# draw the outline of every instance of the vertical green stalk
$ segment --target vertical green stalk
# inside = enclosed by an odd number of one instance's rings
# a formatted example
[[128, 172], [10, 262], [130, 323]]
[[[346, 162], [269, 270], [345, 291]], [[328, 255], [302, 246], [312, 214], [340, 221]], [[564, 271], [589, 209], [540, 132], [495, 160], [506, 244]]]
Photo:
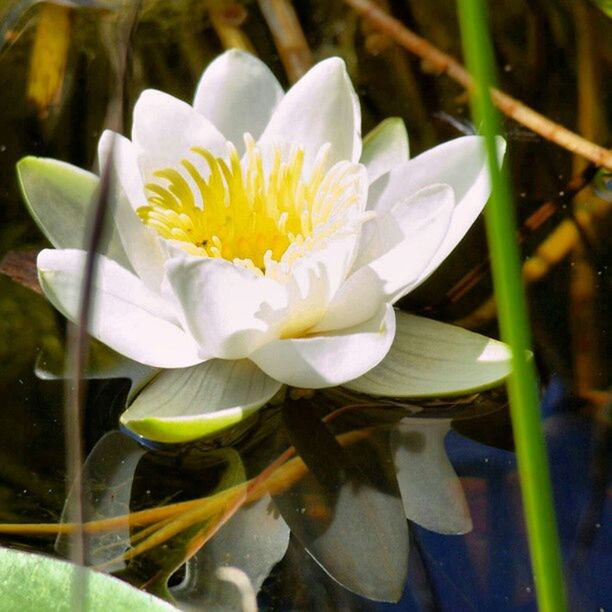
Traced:
[[493, 55], [483, 0], [458, 0], [460, 23], [466, 64], [473, 76], [472, 107], [475, 121], [482, 126], [492, 184], [492, 197], [485, 213], [487, 231], [502, 339], [510, 345], [513, 356], [513, 371], [508, 382], [511, 413], [527, 529], [539, 608], [544, 612], [564, 612], [567, 608], [562, 565], [545, 444], [541, 427], [538, 390], [533, 360], [527, 357], [531, 342], [526, 302], [523, 290], [519, 252], [516, 239], [516, 224], [509, 181], [498, 162], [496, 135], [500, 133], [499, 117], [489, 94], [493, 81], [494, 69]]

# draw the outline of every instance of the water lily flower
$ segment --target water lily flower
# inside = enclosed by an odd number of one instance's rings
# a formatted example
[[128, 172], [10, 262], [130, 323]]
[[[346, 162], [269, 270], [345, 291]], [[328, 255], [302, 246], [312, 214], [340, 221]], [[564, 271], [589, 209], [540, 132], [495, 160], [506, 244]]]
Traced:
[[[90, 333], [123, 357], [152, 368], [150, 379], [123, 414], [122, 423], [146, 437], [169, 442], [191, 440], [236, 422], [268, 402], [283, 385], [313, 389], [342, 385], [357, 392], [400, 397], [421, 397], [460, 394], [498, 384], [509, 372], [509, 356], [505, 345], [465, 330], [400, 312], [393, 304], [426, 280], [455, 247], [481, 211], [490, 193], [483, 142], [476, 136], [458, 138], [410, 159], [405, 127], [399, 119], [387, 119], [362, 141], [359, 102], [341, 59], [331, 58], [317, 64], [285, 93], [268, 67], [251, 55], [233, 49], [214, 60], [202, 74], [192, 106], [158, 90], [145, 90], [134, 107], [131, 139], [106, 131], [99, 140], [99, 164], [112, 163], [113, 227], [98, 260]], [[49, 301], [69, 319], [76, 319], [85, 253], [82, 248], [88, 209], [100, 178], [95, 175], [57, 160], [26, 158], [17, 166], [22, 189], [33, 216], [55, 248], [41, 251], [37, 262], [41, 286]]]

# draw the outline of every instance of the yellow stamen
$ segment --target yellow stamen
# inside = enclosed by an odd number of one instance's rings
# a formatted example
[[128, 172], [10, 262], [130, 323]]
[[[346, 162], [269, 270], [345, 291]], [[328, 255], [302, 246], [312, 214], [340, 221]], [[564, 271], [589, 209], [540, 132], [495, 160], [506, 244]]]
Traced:
[[188, 159], [181, 160], [181, 167], [161, 169], [153, 173], [154, 181], [147, 184], [148, 204], [139, 208], [137, 212], [143, 222], [165, 239], [178, 241], [189, 254], [222, 258], [264, 273], [292, 247], [289, 258], [292, 262], [313, 245], [313, 241], [325, 239], [342, 224], [346, 214], [359, 200], [353, 181], [346, 180], [354, 166], [339, 164], [327, 172], [327, 147], [322, 147], [308, 176], [304, 176], [304, 150], [296, 147], [284, 159], [280, 148], [275, 146], [267, 172], [260, 151], [250, 135], [245, 134], [246, 153], [242, 163], [234, 146], [229, 144], [227, 159], [216, 157], [203, 148], [195, 147], [191, 150], [205, 161], [207, 177]]

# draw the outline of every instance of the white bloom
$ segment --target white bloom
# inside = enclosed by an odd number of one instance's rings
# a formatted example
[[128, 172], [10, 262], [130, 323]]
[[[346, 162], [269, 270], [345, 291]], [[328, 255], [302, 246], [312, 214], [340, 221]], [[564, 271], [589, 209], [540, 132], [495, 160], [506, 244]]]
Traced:
[[[496, 383], [508, 373], [508, 359], [503, 345], [457, 328], [396, 312], [392, 304], [423, 282], [453, 250], [482, 209], [490, 193], [483, 144], [479, 137], [461, 137], [409, 160], [406, 130], [399, 119], [386, 120], [361, 143], [359, 103], [342, 61], [334, 57], [319, 63], [285, 94], [267, 66], [249, 54], [230, 50], [210, 64], [198, 85], [193, 106], [154, 89], [143, 92], [135, 105], [131, 140], [108, 132], [100, 139], [99, 158], [105, 164], [113, 143], [114, 229], [99, 259], [91, 334], [129, 359], [161, 370], [134, 402], [122, 420], [142, 434], [166, 440], [188, 440], [235, 421], [270, 399], [285, 384], [313, 389], [343, 384], [366, 393], [417, 396], [459, 393]], [[24, 159], [19, 168], [23, 191], [33, 215], [57, 249], [41, 251], [38, 261], [41, 284], [49, 300], [69, 318], [75, 319], [85, 253], [81, 249], [87, 207], [98, 178], [55, 160]]]

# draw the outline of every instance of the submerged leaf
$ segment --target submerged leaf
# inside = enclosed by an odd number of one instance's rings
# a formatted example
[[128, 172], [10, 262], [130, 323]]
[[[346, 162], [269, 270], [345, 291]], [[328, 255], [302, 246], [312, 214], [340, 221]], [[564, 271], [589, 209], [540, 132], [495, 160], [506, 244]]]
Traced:
[[292, 402], [285, 405], [283, 413], [289, 438], [310, 470], [305, 476], [286, 491], [273, 496], [275, 502], [294, 535], [327, 573], [346, 588], [362, 596], [381, 601], [397, 601], [401, 595], [407, 572], [408, 544], [407, 527], [394, 474], [388, 475], [388, 467], [380, 460], [375, 440], [365, 439], [360, 443], [343, 448], [336, 440], [333, 434], [312, 412], [312, 407], [304, 402]]
[[[106, 519], [128, 514], [130, 510], [131, 489], [135, 471], [140, 460], [146, 451], [132, 439], [116, 431], [108, 433], [100, 439], [87, 458], [83, 471], [83, 478], [86, 493], [83, 502], [83, 518], [85, 522], [101, 519]], [[126, 567], [121, 556], [130, 546], [130, 531], [127, 525], [108, 532], [89, 535], [85, 540], [85, 558], [87, 565], [101, 566], [110, 563], [104, 567], [104, 571], [113, 572]], [[66, 557], [69, 550], [70, 535], [59, 535], [56, 542], [56, 550]], [[73, 491], [71, 491], [65, 505], [62, 522], [75, 500]]]
[[472, 529], [471, 519], [461, 484], [449, 460], [444, 447], [444, 438], [450, 429], [450, 420], [420, 419], [404, 418], [396, 425], [391, 434], [391, 446], [394, 453], [397, 472], [397, 478], [407, 518], [426, 528], [439, 533], [452, 534], [465, 534]]
[[48, 612], [69, 612], [72, 608], [72, 581], [86, 579], [86, 612], [93, 612], [166, 612], [177, 611], [175, 607], [118, 579], [94, 571], [87, 568], [77, 567], [67, 562], [25, 552], [0, 548], [0, 598], [3, 610], [7, 612], [21, 612], [29, 610], [44, 610]]
[[[221, 511], [203, 520], [189, 520], [187, 512], [159, 525], [161, 531], [174, 523], [177, 527], [177, 534], [172, 538], [152, 547], [139, 555], [138, 562], [146, 565], [155, 569], [154, 576], [147, 581], [147, 590], [168, 599], [173, 599], [168, 587], [168, 582], [172, 575], [192, 557], [208, 539], [208, 534], [213, 533], [223, 519], [227, 508], [223, 508]], [[224, 466], [219, 481], [211, 494], [232, 488], [236, 488], [236, 493], [228, 502], [229, 506], [245, 492], [246, 487], [239, 487], [246, 482], [246, 476], [240, 454], [232, 448], [224, 448], [210, 451], [207, 455], [209, 459]], [[151, 539], [155, 538], [155, 532], [149, 532], [145, 529]]]
[[219, 532], [187, 564], [185, 582], [171, 590], [172, 595], [182, 608], [202, 610], [224, 610], [231, 611], [239, 609], [243, 594], [233, 583], [219, 577], [219, 569], [231, 567], [242, 571], [248, 578], [254, 591], [258, 592], [274, 565], [282, 559], [287, 549], [289, 541], [289, 529], [284, 521], [275, 511], [270, 497], [266, 495], [254, 503], [243, 506]]

